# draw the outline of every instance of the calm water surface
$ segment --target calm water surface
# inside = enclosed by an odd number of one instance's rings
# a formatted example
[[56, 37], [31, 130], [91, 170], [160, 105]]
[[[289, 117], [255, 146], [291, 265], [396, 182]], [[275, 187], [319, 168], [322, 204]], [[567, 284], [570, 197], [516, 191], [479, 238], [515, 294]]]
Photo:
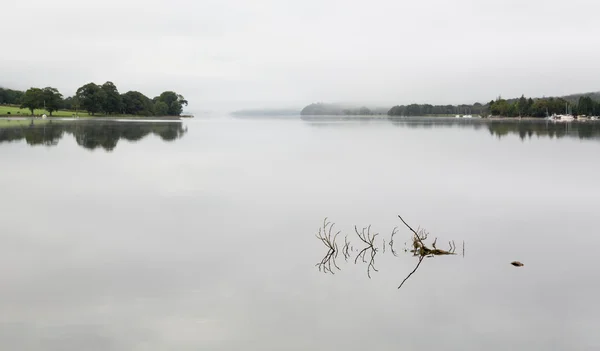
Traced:
[[[598, 217], [600, 210], [599, 151], [600, 131], [595, 124], [506, 123], [406, 121], [285, 120], [217, 118], [164, 124], [126, 123], [55, 124], [44, 128], [2, 129], [0, 135], [0, 349], [5, 350], [582, 350], [600, 350], [600, 294]], [[315, 266], [327, 251], [315, 237], [324, 217], [329, 217], [344, 236], [356, 242], [353, 226], [371, 226], [387, 242], [393, 227], [402, 225], [396, 215], [401, 214], [411, 225], [425, 227], [444, 249], [449, 240], [466, 243], [466, 256], [427, 258], [401, 290], [395, 289], [416, 264], [416, 259], [400, 251], [398, 257], [380, 251], [371, 280], [367, 277], [366, 264], [336, 260], [341, 269], [334, 275], [320, 273]], [[395, 238], [398, 252], [410, 238], [410, 232], [401, 226]], [[508, 263], [519, 259], [526, 265], [517, 269]]]

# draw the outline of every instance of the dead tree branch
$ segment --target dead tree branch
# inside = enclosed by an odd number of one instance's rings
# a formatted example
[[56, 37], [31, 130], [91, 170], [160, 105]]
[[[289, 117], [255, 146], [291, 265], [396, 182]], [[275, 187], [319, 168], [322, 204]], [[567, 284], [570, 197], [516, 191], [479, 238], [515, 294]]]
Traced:
[[419, 267], [425, 256], [420, 256], [419, 259], [418, 263], [413, 270], [413, 271], [408, 274], [408, 275], [402, 282], [398, 287], [399, 290], [404, 284], [416, 271]]
[[357, 227], [355, 225], [355, 231], [360, 240], [366, 245], [358, 254], [355, 259], [355, 265], [360, 257], [364, 263], [367, 263], [365, 256], [369, 251], [370, 257], [367, 268], [367, 274], [369, 278], [371, 278], [370, 273], [371, 269], [377, 272], [379, 271], [374, 267], [375, 258], [378, 249], [376, 248], [374, 243], [378, 233], [373, 234], [372, 235], [370, 231], [371, 227], [370, 224], [368, 227], [364, 228], [359, 232]]
[[344, 256], [345, 261], [347, 262], [349, 257], [350, 257], [350, 252], [349, 254], [350, 248], [350, 242], [348, 242], [348, 237], [346, 234], [345, 239], [345, 243], [343, 247], [342, 252]]
[[422, 262], [425, 257], [434, 257], [438, 255], [453, 255], [456, 248], [453, 241], [449, 242], [450, 247], [449, 251], [442, 250], [436, 248], [437, 238], [435, 238], [432, 244], [432, 248], [427, 247], [424, 242], [428, 238], [429, 233], [423, 229], [419, 228], [415, 231], [411, 226], [407, 224], [401, 216], [398, 216], [405, 225], [413, 234], [413, 250], [411, 250], [414, 256], [418, 257], [419, 261], [415, 267], [402, 282], [397, 289], [400, 289], [404, 284], [417, 270], [420, 266]]
[[332, 267], [332, 262], [334, 267], [340, 270], [335, 261], [337, 257], [338, 253], [338, 247], [336, 241], [338, 235], [341, 232], [339, 231], [333, 235], [332, 232], [335, 224], [330, 222], [329, 223], [326, 217], [323, 222], [323, 227], [319, 229], [318, 233], [316, 236], [326, 247], [328, 251], [321, 261], [316, 264], [319, 270], [325, 273], [329, 273], [334, 274]]
[[393, 231], [392, 229], [391, 237], [389, 243], [390, 249], [393, 255], [397, 257], [398, 255], [396, 251], [395, 251], [393, 246], [394, 244], [394, 236], [397, 232], [398, 227], [394, 227]]

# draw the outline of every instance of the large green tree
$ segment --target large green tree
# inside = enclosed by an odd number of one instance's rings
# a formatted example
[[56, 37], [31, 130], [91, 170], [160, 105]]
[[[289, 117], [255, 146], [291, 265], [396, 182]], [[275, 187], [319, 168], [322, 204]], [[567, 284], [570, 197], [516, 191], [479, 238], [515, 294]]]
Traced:
[[586, 115], [593, 115], [595, 111], [594, 112], [596, 103], [588, 96], [581, 96], [579, 99], [577, 110], [579, 114]]
[[106, 99], [106, 93], [101, 87], [94, 83], [89, 83], [77, 89], [76, 95], [81, 105], [81, 107], [88, 111], [92, 115], [102, 110], [104, 104]]
[[123, 106], [123, 110], [125, 114], [140, 115], [146, 115], [148, 116], [153, 114], [153, 106], [152, 102], [148, 97], [141, 93], [137, 91], [129, 91], [122, 95]]
[[177, 116], [181, 114], [183, 110], [183, 105], [187, 106], [188, 102], [183, 96], [172, 91], [165, 91], [157, 98], [155, 98], [155, 102], [163, 102], [167, 104], [168, 108], [168, 115]]
[[112, 82], [108, 81], [102, 85], [101, 88], [105, 95], [104, 99], [102, 103], [102, 110], [107, 114], [113, 114], [122, 111], [123, 107], [123, 103], [122, 98], [117, 89], [115, 85]]
[[43, 101], [43, 93], [42, 89], [36, 88], [29, 88], [24, 94], [21, 101], [21, 108], [26, 108], [30, 110], [33, 117], [34, 114], [34, 110], [38, 108], [42, 107]]
[[161, 101], [157, 101], [154, 105], [154, 114], [158, 116], [167, 116], [169, 113], [169, 107], [165, 102]]
[[51, 87], [47, 87], [43, 89], [42, 93], [43, 105], [52, 117], [52, 113], [62, 107], [63, 101], [63, 97], [61, 93], [55, 88]]

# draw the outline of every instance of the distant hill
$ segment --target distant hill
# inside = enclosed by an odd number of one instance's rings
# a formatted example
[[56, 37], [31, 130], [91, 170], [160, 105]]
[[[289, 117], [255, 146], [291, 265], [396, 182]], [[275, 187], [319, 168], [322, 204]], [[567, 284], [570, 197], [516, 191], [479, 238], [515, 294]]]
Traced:
[[290, 108], [280, 109], [274, 108], [272, 109], [245, 109], [232, 112], [231, 115], [238, 117], [248, 116], [248, 117], [271, 116], [300, 116], [301, 110], [297, 108]]
[[[551, 98], [564, 100], [572, 104], [578, 104], [580, 97], [589, 97], [593, 100], [600, 101], [600, 92], [588, 92], [586, 93], [581, 93], [573, 94], [562, 96], [552, 96], [534, 97], [533, 100], [543, 99], [547, 99]], [[507, 102], [512, 103], [518, 101], [520, 97], [511, 98], [505, 99]]]
[[313, 115], [311, 116], [322, 115], [348, 115], [346, 116], [355, 115], [385, 115], [389, 111], [389, 107], [370, 107], [341, 104], [331, 103], [313, 103], [303, 108], [300, 115], [306, 116]]
[[600, 92], [590, 92], [586, 93], [574, 94], [558, 97], [561, 98], [572, 104], [577, 104], [579, 101], [580, 97], [589, 97], [593, 100], [596, 101], [600, 101]]

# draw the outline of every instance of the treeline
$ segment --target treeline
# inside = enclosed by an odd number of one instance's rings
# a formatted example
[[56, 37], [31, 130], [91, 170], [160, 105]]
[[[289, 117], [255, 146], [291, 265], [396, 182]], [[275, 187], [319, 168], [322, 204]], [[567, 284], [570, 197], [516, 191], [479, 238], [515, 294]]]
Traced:
[[109, 81], [101, 85], [89, 83], [78, 88], [75, 95], [66, 98], [54, 87], [38, 88], [33, 87], [24, 92], [10, 89], [0, 88], [0, 104], [18, 105], [22, 108], [29, 109], [33, 115], [35, 109], [45, 109], [50, 114], [61, 109], [78, 111], [83, 110], [87, 111], [91, 116], [99, 113], [109, 115], [120, 114], [150, 116], [179, 116], [183, 111], [183, 105], [187, 106], [188, 102], [183, 96], [172, 91], [166, 91], [152, 99], [137, 91], [129, 91], [121, 95], [114, 83]]
[[[570, 113], [576, 115], [600, 115], [600, 94], [596, 93], [588, 93], [586, 94], [580, 94], [563, 97], [537, 98], [526, 98], [525, 96], [515, 99], [503, 99], [500, 97], [486, 104], [476, 103], [471, 105], [467, 104], [457, 105], [438, 105], [422, 104], [400, 105], [392, 107], [387, 114], [391, 116], [429, 116], [462, 115], [468, 114], [485, 116], [490, 115], [508, 117], [544, 117], [554, 114]], [[577, 100], [573, 100], [576, 95]]]
[[421, 104], [399, 105], [393, 107], [388, 111], [388, 115], [393, 116], [438, 116], [462, 114], [473, 114], [478, 115], [483, 114], [486, 110], [486, 106], [480, 103], [476, 103], [472, 105], [465, 104], [459, 105], [441, 105]]
[[303, 108], [300, 114], [305, 116], [310, 115], [347, 115], [345, 116], [360, 115], [364, 116], [371, 115], [385, 115], [389, 108], [370, 108], [363, 106], [358, 107], [354, 106], [349, 106], [340, 104], [326, 103], [313, 103]]
[[544, 117], [555, 114], [560, 114], [569, 113], [575, 115], [600, 115], [600, 102], [593, 99], [591, 95], [581, 95], [576, 103], [571, 103], [563, 98], [543, 98], [533, 99], [522, 96], [518, 99], [510, 101], [499, 98], [489, 103], [489, 110], [492, 115], [510, 117]]
[[25, 92], [17, 90], [7, 89], [0, 87], [0, 104], [7, 105], [7, 104], [14, 105], [19, 105], [21, 104], [21, 100]]

